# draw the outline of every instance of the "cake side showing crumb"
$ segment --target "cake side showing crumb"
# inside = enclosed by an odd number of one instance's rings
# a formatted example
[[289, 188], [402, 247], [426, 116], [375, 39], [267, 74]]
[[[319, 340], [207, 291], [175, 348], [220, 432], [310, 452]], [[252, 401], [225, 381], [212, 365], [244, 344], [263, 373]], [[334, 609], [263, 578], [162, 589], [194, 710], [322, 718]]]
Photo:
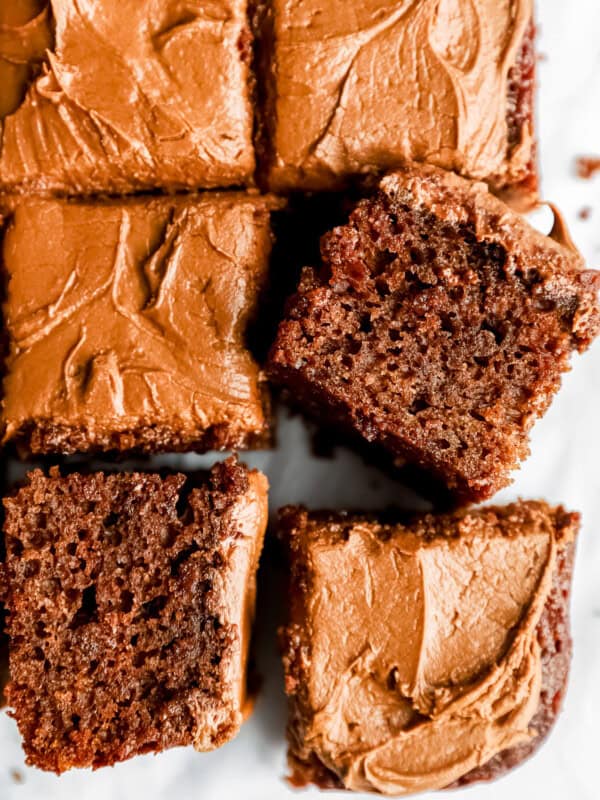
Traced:
[[[356, 770], [342, 758], [338, 765], [330, 763], [331, 750], [321, 751], [314, 727], [332, 724], [329, 741], [344, 743], [348, 724], [349, 751], [369, 749], [370, 738], [377, 732], [379, 752], [407, 723], [409, 731], [416, 725], [431, 725], [426, 717], [415, 722], [405, 717], [400, 696], [406, 691], [401, 663], [393, 672], [394, 679], [379, 674], [383, 666], [376, 660], [371, 664], [373, 683], [334, 672], [346, 687], [343, 723], [329, 702], [319, 697], [315, 708], [315, 686], [319, 684], [313, 673], [323, 654], [313, 648], [328, 640], [328, 665], [342, 663], [339, 653], [348, 643], [337, 642], [332, 629], [324, 640], [322, 627], [331, 619], [357, 612], [349, 595], [346, 599], [343, 590], [332, 595], [325, 586], [319, 553], [348, 550], [357, 529], [368, 530], [383, 549], [408, 533], [416, 535], [422, 548], [443, 538], [451, 545], [482, 530], [488, 536], [506, 538], [523, 537], [532, 542], [543, 533], [552, 535], [559, 544], [544, 604], [534, 634], [535, 647], [540, 649], [541, 678], [536, 701], [531, 710], [530, 732], [522, 743], [496, 754], [493, 758], [461, 776], [456, 785], [495, 778], [516, 766], [538, 749], [556, 721], [566, 689], [571, 649], [568, 609], [574, 550], [573, 538], [579, 526], [579, 515], [536, 502], [524, 502], [500, 508], [492, 507], [468, 513], [419, 517], [404, 525], [380, 525], [371, 518], [335, 514], [321, 515], [290, 506], [280, 515], [280, 534], [290, 551], [289, 623], [282, 633], [283, 656], [289, 702], [288, 728], [290, 779], [298, 787], [313, 782], [323, 788], [357, 788], [356, 781], [364, 781], [365, 775], [381, 779], [382, 775], [367, 758], [365, 772]], [[426, 745], [414, 764], [389, 762], [390, 775], [399, 770], [409, 787], [412, 773], [421, 771], [427, 757]], [[387, 627], [385, 622], [379, 623], [376, 605], [369, 622], [360, 621], [365, 641]], [[411, 649], [410, 620], [397, 618], [400, 652]], [[424, 679], [435, 674], [430, 655], [437, 651], [436, 639], [427, 638]], [[453, 648], [453, 639], [440, 616], [434, 626], [443, 639], [445, 651]], [[398, 591], [407, 562], [396, 559], [397, 576], [387, 591]], [[465, 667], [461, 662], [471, 645], [458, 647], [460, 656], [453, 668], [458, 683]], [[375, 582], [370, 589], [374, 604], [383, 588]], [[506, 631], [508, 652], [515, 646], [510, 639], [517, 634]], [[361, 658], [355, 662], [352, 675], [361, 675]], [[318, 606], [320, 623], [315, 623], [314, 612]], [[351, 579], [363, 585], [360, 573]], [[372, 548], [367, 560], [374, 558], [377, 550]], [[487, 681], [485, 672], [477, 680]], [[502, 594], [502, 582], [495, 587]], [[483, 559], [479, 566], [488, 569]], [[526, 576], [526, 561], [521, 569]], [[348, 630], [351, 641], [355, 634]]]
[[523, 211], [530, 210], [538, 200], [538, 183], [537, 146], [533, 136], [535, 116], [536, 66], [536, 26], [533, 18], [524, 36], [523, 42], [515, 63], [511, 68], [508, 75], [508, 112], [507, 116], [509, 153], [516, 153], [525, 141], [528, 151], [529, 159], [523, 169], [522, 177], [511, 185], [501, 180], [492, 186], [497, 195], [514, 208]]
[[[138, 427], [111, 431], [107, 430], [97, 432], [91, 437], [89, 428], [84, 425], [57, 424], [52, 418], [39, 418], [32, 422], [22, 424], [14, 433], [17, 452], [23, 459], [32, 454], [41, 454], [120, 453], [153, 455], [168, 452], [189, 452], [204, 453], [211, 451], [262, 449], [271, 446], [274, 433], [266, 428], [262, 432], [247, 431], [225, 423], [210, 426], [204, 431], [187, 430], [174, 421], [173, 426], [140, 423]], [[266, 382], [259, 384], [265, 416], [269, 420], [271, 401]]]
[[558, 388], [572, 351], [586, 349], [599, 331], [598, 292], [600, 273], [583, 269], [579, 255], [535, 230], [479, 185], [431, 167], [405, 169], [383, 180], [378, 194], [359, 203], [346, 225], [334, 229], [322, 239], [322, 269], [306, 268], [296, 294], [290, 300], [269, 358], [269, 374], [316, 418], [354, 433], [434, 473], [462, 500], [480, 500], [509, 482], [509, 473], [528, 452], [528, 433], [536, 418], [543, 414]]
[[0, 601], [0, 709], [6, 706], [5, 689], [9, 681], [8, 658], [8, 638], [5, 631], [6, 615], [4, 608], [4, 602], [3, 598], [4, 594], [4, 578], [2, 570], [0, 570], [0, 590], [2, 598]]
[[201, 750], [218, 747], [237, 733], [245, 708], [245, 670], [255, 594], [255, 575], [266, 523], [266, 479], [231, 459], [212, 468], [209, 482], [196, 484], [182, 475], [77, 473], [61, 478], [55, 470], [48, 479], [39, 471], [31, 472], [29, 484], [4, 501], [10, 680], [6, 696], [21, 733], [28, 763], [59, 773], [71, 767], [102, 767], [144, 752], [191, 744]]

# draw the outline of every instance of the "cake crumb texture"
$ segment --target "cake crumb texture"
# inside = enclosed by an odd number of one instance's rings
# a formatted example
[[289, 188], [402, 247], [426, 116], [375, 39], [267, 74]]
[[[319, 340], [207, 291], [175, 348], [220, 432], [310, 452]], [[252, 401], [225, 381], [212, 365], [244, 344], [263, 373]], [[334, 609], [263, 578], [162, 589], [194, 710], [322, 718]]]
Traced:
[[231, 459], [212, 468], [208, 481], [195, 481], [182, 475], [76, 473], [61, 477], [55, 468], [47, 478], [39, 469], [29, 474], [29, 483], [5, 500], [6, 561], [3, 567], [8, 620], [10, 681], [5, 693], [22, 736], [28, 763], [59, 773], [73, 767], [110, 765], [141, 753], [192, 744], [201, 751], [218, 747], [238, 732], [246, 706], [246, 665], [255, 594], [255, 575], [266, 523], [266, 478]]
[[271, 378], [289, 389], [290, 395], [314, 416], [384, 447], [395, 457], [405, 458], [432, 472], [463, 500], [481, 500], [508, 483], [511, 470], [528, 454], [528, 434], [536, 418], [544, 413], [558, 389], [572, 351], [585, 351], [600, 330], [598, 302], [600, 273], [584, 269], [582, 259], [567, 243], [541, 235], [480, 185], [431, 167], [411, 167], [384, 178], [377, 194], [360, 202], [345, 225], [335, 228], [321, 239], [321, 269], [305, 268], [297, 292], [290, 300], [269, 359]]

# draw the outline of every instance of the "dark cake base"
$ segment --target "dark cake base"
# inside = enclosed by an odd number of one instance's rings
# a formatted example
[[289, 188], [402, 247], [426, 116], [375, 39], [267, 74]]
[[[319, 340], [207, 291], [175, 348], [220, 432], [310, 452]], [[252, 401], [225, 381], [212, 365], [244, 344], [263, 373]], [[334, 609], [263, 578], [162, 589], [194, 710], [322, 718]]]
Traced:
[[[107, 435], [97, 436], [91, 441], [88, 428], [41, 422], [34, 422], [17, 431], [12, 442], [20, 458], [26, 458], [30, 456], [59, 454], [68, 455], [83, 453], [114, 455], [158, 454], [168, 452], [177, 453], [259, 449], [268, 449], [273, 443], [273, 430], [267, 426], [263, 432], [233, 432], [227, 424], [215, 425], [202, 432], [189, 432], [185, 430], [155, 425], [120, 431], [116, 430]], [[267, 421], [270, 414], [270, 399], [267, 410]]]

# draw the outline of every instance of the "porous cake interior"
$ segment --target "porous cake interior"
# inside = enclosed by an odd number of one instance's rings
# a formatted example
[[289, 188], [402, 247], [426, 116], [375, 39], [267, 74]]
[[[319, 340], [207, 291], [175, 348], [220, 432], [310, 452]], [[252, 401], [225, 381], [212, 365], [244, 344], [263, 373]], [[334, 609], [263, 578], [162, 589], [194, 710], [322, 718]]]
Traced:
[[225, 557], [221, 540], [234, 532], [229, 511], [247, 484], [246, 471], [226, 463], [212, 473], [212, 487], [192, 488], [182, 475], [164, 477], [147, 474], [74, 476], [49, 482], [39, 472], [8, 512], [6, 526], [7, 564], [10, 584], [11, 634], [9, 703], [13, 708], [30, 762], [58, 772], [71, 766], [103, 766], [142, 752], [193, 743], [203, 749], [220, 744], [240, 723], [228, 674], [239, 647], [239, 630], [224, 618], [224, 602], [219, 585]]
[[408, 454], [456, 487], [475, 497], [490, 494], [490, 485], [528, 452], [525, 434], [536, 416], [543, 412], [559, 384], [570, 350], [590, 343], [586, 331], [573, 334], [573, 319], [578, 307], [579, 278], [574, 275], [550, 282], [539, 271], [548, 267], [541, 251], [538, 261], [519, 257], [519, 241], [513, 241], [510, 253], [496, 241], [479, 240], [471, 224], [443, 220], [425, 206], [411, 206], [382, 193], [359, 204], [346, 226], [336, 228], [322, 239], [322, 271], [306, 270], [297, 295], [291, 302], [271, 358], [272, 376], [290, 387], [292, 395], [335, 422], [341, 420], [363, 435], [403, 455]]
[[[533, 132], [534, 126], [535, 81], [536, 75], [535, 24], [532, 20], [526, 32], [515, 63], [508, 73], [508, 91], [507, 118], [509, 151], [512, 155], [521, 144], [524, 137]], [[533, 200], [537, 199], [538, 181], [535, 154], [536, 149], [534, 144], [526, 173], [522, 181], [514, 188], [507, 184], [495, 186], [494, 190], [503, 195], [506, 200], [525, 210], [531, 207]]]

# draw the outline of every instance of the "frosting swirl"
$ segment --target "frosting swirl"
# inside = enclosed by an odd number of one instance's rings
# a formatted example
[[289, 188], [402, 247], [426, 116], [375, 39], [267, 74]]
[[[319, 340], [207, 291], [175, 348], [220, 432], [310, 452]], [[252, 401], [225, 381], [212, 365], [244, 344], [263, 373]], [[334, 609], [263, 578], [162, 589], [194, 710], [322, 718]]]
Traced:
[[301, 628], [309, 631], [305, 640], [302, 633], [292, 646], [307, 681], [300, 679], [303, 711], [291, 729], [295, 755], [309, 763], [313, 753], [348, 789], [398, 795], [446, 787], [503, 751], [530, 741], [537, 734], [530, 724], [539, 706], [542, 675], [541, 652], [536, 630], [551, 587], [558, 551], [574, 533], [570, 524], [558, 531], [526, 505], [522, 527], [507, 534], [489, 516], [464, 516], [454, 535], [429, 537], [402, 528], [394, 529], [359, 521], [346, 524], [343, 540], [315, 526], [302, 546], [307, 557]]
[[75, 449], [144, 448], [139, 436], [146, 430], [156, 449], [190, 447], [209, 430], [221, 431], [231, 447], [243, 446], [246, 436], [263, 436], [268, 428], [263, 408], [260, 371], [245, 344], [246, 330], [266, 277], [270, 241], [269, 200], [232, 193], [191, 198], [150, 199], [84, 204], [37, 199], [18, 205], [3, 238], [3, 259], [9, 278], [5, 315], [10, 341], [2, 414], [4, 442], [19, 437], [32, 427], [52, 428], [53, 450], [74, 446], [68, 431], [85, 431], [85, 437]]
[[[0, 132], [0, 182], [11, 191], [57, 192], [79, 194], [130, 192], [135, 189], [163, 187], [220, 187], [252, 183], [254, 156], [252, 141], [253, 118], [249, 90], [249, 49], [251, 38], [246, 12], [246, 0], [212, 0], [200, 3], [183, 3], [178, 0], [121, 0], [117, 2], [53, 0], [34, 18], [10, 20], [0, 30], [0, 58], [45, 61], [23, 99], [25, 72], [16, 73], [18, 87], [4, 106], [5, 118]], [[55, 42], [51, 50], [49, 19], [51, 13]], [[32, 11], [41, 4], [28, 0]]]
[[32, 68], [44, 59], [46, 52], [52, 45], [52, 36], [48, 3], [41, 0], [24, 0], [19, 3], [3, 3], [0, 7], [0, 85], [2, 89], [0, 96], [0, 126], [2, 119], [16, 110], [20, 104], [32, 74]]

